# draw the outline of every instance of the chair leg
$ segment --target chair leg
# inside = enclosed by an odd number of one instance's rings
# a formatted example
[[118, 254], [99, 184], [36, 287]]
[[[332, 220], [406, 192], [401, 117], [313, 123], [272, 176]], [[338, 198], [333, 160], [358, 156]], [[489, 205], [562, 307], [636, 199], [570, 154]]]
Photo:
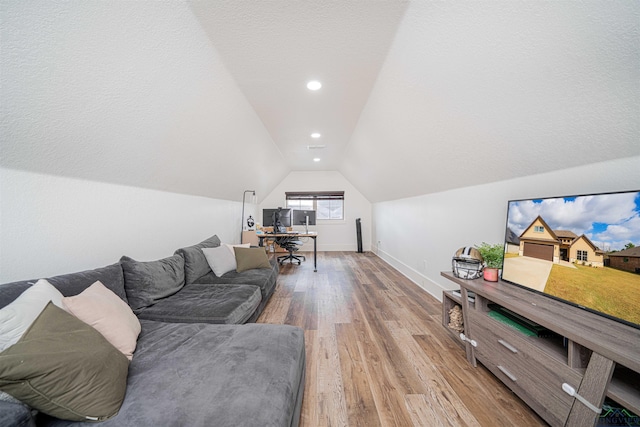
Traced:
[[281, 256], [280, 255], [277, 259], [280, 265], [283, 265], [283, 262], [287, 260], [291, 263], [293, 263], [293, 259], [298, 261], [298, 265], [301, 265], [302, 259], [306, 260], [307, 259], [303, 256], [299, 255], [300, 256], [295, 255], [294, 256], [292, 252], [287, 255]]

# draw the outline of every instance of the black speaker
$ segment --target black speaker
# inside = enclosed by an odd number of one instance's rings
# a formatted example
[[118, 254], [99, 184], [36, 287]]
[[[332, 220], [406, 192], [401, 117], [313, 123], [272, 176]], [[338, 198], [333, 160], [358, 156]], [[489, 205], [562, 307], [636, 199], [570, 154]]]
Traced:
[[362, 219], [358, 218], [354, 221], [356, 221], [356, 226], [357, 246], [357, 253], [361, 253], [363, 252], [362, 245], [362, 237], [361, 224], [361, 220]]

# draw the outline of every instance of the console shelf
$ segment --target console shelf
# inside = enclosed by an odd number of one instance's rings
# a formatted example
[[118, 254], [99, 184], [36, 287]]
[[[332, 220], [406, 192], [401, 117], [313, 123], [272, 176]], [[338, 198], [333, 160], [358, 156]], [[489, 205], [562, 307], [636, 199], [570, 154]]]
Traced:
[[607, 391], [607, 396], [636, 414], [640, 414], [640, 373], [633, 371], [623, 366], [619, 365], [615, 369], [613, 377]]
[[459, 344], [463, 345], [463, 341], [461, 340], [457, 331], [455, 331], [449, 327], [450, 317], [449, 312], [453, 307], [458, 306], [462, 309], [462, 302], [461, 297], [454, 294], [450, 289], [449, 291], [443, 291], [442, 318], [442, 323], [445, 328], [449, 331]]
[[[568, 385], [594, 407], [600, 408], [606, 395], [636, 414], [640, 411], [640, 330], [510, 284], [503, 282], [488, 282], [482, 279], [466, 280], [457, 278], [449, 271], [441, 275], [460, 286], [461, 297], [449, 291], [443, 292], [443, 326], [448, 325], [448, 311], [453, 304], [459, 304], [463, 310], [465, 340], [456, 338], [466, 346], [467, 359], [475, 367], [478, 361], [484, 365], [552, 426], [578, 426], [595, 425], [598, 414], [562, 389]], [[503, 308], [547, 329], [533, 333], [498, 317], [493, 310]], [[472, 292], [475, 296], [474, 303], [470, 303], [466, 295]]]

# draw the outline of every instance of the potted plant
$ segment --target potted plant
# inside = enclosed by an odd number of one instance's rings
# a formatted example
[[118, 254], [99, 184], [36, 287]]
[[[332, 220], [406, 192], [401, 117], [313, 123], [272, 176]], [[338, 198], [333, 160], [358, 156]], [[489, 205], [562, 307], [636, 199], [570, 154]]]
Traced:
[[483, 272], [483, 276], [485, 280], [494, 282], [498, 281], [499, 274], [498, 273], [503, 264], [504, 249], [502, 244], [494, 244], [492, 245], [484, 242], [480, 245], [476, 245], [476, 247], [484, 259], [485, 267]]

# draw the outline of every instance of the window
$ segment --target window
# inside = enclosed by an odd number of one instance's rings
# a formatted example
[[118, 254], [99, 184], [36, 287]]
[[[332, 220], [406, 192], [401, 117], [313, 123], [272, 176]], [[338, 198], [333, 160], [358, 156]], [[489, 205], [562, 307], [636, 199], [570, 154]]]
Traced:
[[287, 200], [287, 202], [286, 207], [298, 210], [315, 210], [314, 204], [314, 200]]
[[286, 197], [287, 208], [300, 209], [305, 209], [316, 210], [316, 220], [344, 220], [344, 191], [327, 191], [325, 192], [285, 192]]
[[583, 261], [587, 261], [587, 256], [588, 252], [587, 251], [579, 250], [577, 252], [577, 259]]
[[534, 232], [543, 233], [544, 231], [544, 227], [542, 226], [534, 226]]

